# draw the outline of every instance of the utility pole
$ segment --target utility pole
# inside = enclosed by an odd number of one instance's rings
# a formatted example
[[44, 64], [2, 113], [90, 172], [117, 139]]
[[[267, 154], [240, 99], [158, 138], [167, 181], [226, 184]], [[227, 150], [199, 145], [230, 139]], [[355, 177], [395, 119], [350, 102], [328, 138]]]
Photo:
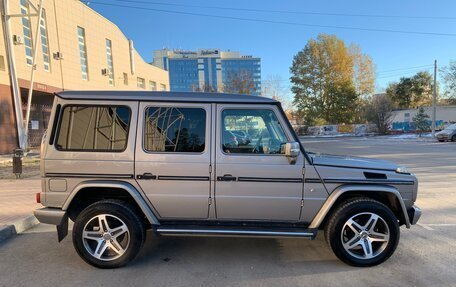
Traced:
[[433, 97], [433, 103], [432, 122], [432, 137], [435, 138], [436, 120], [436, 106], [437, 88], [437, 60], [435, 60], [434, 63], [434, 78]]
[[16, 120], [16, 124], [19, 146], [19, 148], [24, 149], [25, 147], [23, 146], [24, 140], [23, 121], [22, 104], [20, 90], [18, 83], [14, 52], [14, 47], [13, 40], [10, 23], [10, 19], [16, 15], [10, 15], [9, 8], [9, 0], [2, 0], [3, 8], [3, 15], [4, 31], [9, 71], [12, 89], [14, 103], [14, 107]]
[[[33, 52], [31, 73], [30, 78], [30, 87], [29, 87], [27, 103], [26, 118], [24, 125], [24, 129], [25, 133], [23, 138], [24, 142], [23, 146], [27, 149], [23, 152], [27, 152], [28, 145], [28, 141], [29, 127], [31, 106], [34, 81], [36, 66], [37, 48], [39, 43], [40, 35], [40, 31], [42, 15], [43, 5], [43, 0], [39, 0], [38, 9], [34, 7], [34, 10], [38, 13], [36, 28], [35, 41], [32, 50]], [[29, 5], [31, 4], [30, 0], [29, 1]]]

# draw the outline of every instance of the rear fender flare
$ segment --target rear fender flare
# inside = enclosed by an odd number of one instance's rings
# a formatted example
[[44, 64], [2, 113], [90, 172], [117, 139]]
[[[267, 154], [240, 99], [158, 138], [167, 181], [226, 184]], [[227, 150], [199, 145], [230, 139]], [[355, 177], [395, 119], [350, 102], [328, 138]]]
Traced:
[[63, 206], [62, 210], [66, 211], [69, 207], [72, 201], [78, 193], [80, 191], [86, 188], [91, 188], [95, 187], [104, 188], [115, 188], [122, 189], [128, 192], [137, 204], [148, 220], [152, 225], [161, 225], [158, 219], [153, 212], [152, 208], [150, 206], [145, 200], [139, 191], [129, 183], [125, 182], [115, 181], [103, 181], [95, 180], [93, 181], [86, 181], [79, 184], [71, 193], [68, 197]]

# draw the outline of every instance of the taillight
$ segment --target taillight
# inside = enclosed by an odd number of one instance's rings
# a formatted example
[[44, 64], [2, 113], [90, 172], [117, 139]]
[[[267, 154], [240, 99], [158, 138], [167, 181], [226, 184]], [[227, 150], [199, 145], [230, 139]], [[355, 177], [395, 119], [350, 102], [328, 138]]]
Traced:
[[41, 203], [40, 195], [39, 191], [37, 194], [36, 192], [36, 201], [37, 203]]

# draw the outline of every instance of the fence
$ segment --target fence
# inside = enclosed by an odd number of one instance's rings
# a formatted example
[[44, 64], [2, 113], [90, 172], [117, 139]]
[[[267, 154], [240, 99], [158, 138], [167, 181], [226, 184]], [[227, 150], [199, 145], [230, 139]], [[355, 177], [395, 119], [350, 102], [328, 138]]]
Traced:
[[[32, 104], [30, 113], [29, 132], [28, 143], [28, 147], [32, 149], [40, 147], [42, 137], [47, 128], [49, 121], [50, 116], [52, 107], [52, 105], [38, 104]], [[26, 115], [26, 105], [23, 105], [23, 114]]]

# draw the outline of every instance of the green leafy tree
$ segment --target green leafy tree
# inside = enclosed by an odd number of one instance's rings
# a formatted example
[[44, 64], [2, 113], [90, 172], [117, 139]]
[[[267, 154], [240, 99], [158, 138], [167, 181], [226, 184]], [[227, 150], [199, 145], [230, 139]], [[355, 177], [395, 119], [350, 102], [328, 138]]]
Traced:
[[430, 126], [429, 121], [429, 115], [426, 114], [423, 107], [420, 107], [420, 108], [417, 114], [413, 117], [413, 121], [414, 121], [416, 125], [416, 129], [419, 133], [420, 138], [422, 134], [422, 133], [429, 130]]
[[295, 96], [293, 101], [297, 116], [303, 119], [304, 123], [311, 125], [318, 123], [350, 123], [355, 119], [358, 112], [360, 96], [373, 91], [373, 81], [362, 77], [366, 75], [369, 76], [373, 75], [372, 60], [365, 55], [361, 54], [359, 48], [347, 47], [342, 40], [333, 35], [320, 34], [316, 39], [310, 39], [304, 48], [295, 55], [290, 69], [291, 73], [292, 91]]
[[386, 90], [387, 94], [391, 97], [396, 107], [401, 108], [411, 108], [424, 105], [428, 105], [432, 104], [433, 92], [433, 77], [430, 73], [426, 71], [419, 72], [411, 77], [401, 77], [398, 83], [390, 83]]

